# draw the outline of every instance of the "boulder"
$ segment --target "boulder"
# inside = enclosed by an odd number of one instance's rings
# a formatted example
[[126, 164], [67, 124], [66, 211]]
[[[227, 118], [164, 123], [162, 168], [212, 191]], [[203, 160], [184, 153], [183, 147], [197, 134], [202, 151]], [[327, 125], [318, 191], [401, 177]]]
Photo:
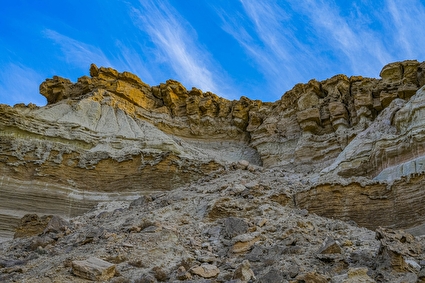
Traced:
[[200, 266], [195, 266], [190, 269], [190, 272], [195, 275], [197, 275], [203, 278], [209, 278], [216, 277], [220, 272], [220, 271], [217, 266], [210, 264], [203, 264]]
[[236, 269], [233, 274], [233, 279], [238, 279], [242, 281], [243, 282], [247, 282], [251, 280], [255, 280], [256, 278], [254, 273], [251, 268], [250, 262], [248, 260], [244, 260]]
[[115, 265], [101, 259], [95, 257], [91, 257], [87, 259], [80, 261], [72, 261], [72, 270], [73, 274], [79, 277], [90, 280], [95, 281], [101, 281], [108, 280], [115, 275], [115, 271], [116, 266]]

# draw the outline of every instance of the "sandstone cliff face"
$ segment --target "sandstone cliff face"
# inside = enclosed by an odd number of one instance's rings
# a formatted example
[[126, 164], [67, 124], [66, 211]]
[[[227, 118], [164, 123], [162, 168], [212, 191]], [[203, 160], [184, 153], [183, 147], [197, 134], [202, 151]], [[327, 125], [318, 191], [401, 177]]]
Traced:
[[92, 65], [89, 77], [82, 77], [75, 83], [60, 77], [45, 80], [40, 87], [40, 93], [48, 99], [45, 108], [31, 105], [0, 106], [0, 239], [14, 235], [17, 239], [0, 244], [0, 281], [20, 281], [49, 282], [54, 280], [84, 282], [88, 279], [115, 282], [139, 282], [216, 280], [204, 282], [257, 282], [422, 282], [425, 278], [425, 241], [404, 232], [377, 227], [403, 228], [415, 235], [425, 235], [424, 185], [425, 171], [425, 62], [405, 61], [385, 65], [378, 79], [338, 75], [321, 82], [315, 80], [297, 85], [272, 104], [242, 97], [239, 101], [230, 101], [194, 88], [188, 90], [173, 79], [157, 86], [149, 86], [132, 74]]
[[[305, 84], [298, 84], [278, 101], [269, 103], [243, 97], [237, 101], [230, 101], [209, 92], [205, 93], [195, 88], [188, 90], [178, 82], [171, 80], [157, 86], [148, 86], [136, 76], [127, 72], [120, 73], [110, 68], [90, 66], [90, 77], [82, 77], [75, 83], [60, 77], [45, 80], [40, 87], [40, 93], [47, 98], [48, 105], [40, 108], [33, 105], [0, 106], [0, 166], [2, 195], [0, 199], [0, 217], [12, 222], [27, 212], [39, 212], [57, 214], [69, 217], [81, 214], [100, 200], [131, 200], [144, 193], [173, 189], [197, 180], [207, 175], [219, 173], [236, 166], [239, 161], [246, 160], [253, 171], [259, 166], [313, 175], [306, 177], [311, 184], [309, 193], [296, 194], [298, 204], [313, 209], [311, 192], [322, 192], [321, 185], [333, 180], [342, 186], [357, 187], [346, 180], [362, 177], [376, 183], [394, 180], [410, 174], [423, 174], [423, 141], [422, 105], [423, 89], [417, 92], [425, 83], [425, 64], [413, 60], [389, 64], [384, 67], [378, 79], [338, 75], [321, 82], [312, 80]], [[318, 214], [353, 219], [371, 226], [356, 216], [361, 210], [355, 205], [344, 216], [315, 209]], [[421, 215], [403, 226], [419, 224], [423, 219]], [[334, 194], [323, 194], [324, 198], [332, 201]], [[388, 225], [399, 223], [398, 219], [388, 220]], [[363, 194], [361, 185], [356, 194]], [[396, 192], [394, 201], [400, 199]]]
[[297, 169], [304, 172], [321, 170], [327, 165], [331, 164], [342, 150], [361, 132], [366, 129], [395, 98], [408, 99], [424, 84], [423, 68], [425, 64], [414, 61], [406, 61], [401, 63], [392, 63], [383, 68], [380, 80], [358, 77], [348, 78], [342, 74], [321, 82], [313, 80], [305, 84], [299, 84], [282, 96], [281, 100], [276, 102], [272, 111], [264, 118], [264, 122], [251, 132], [251, 144], [257, 148], [265, 165], [269, 166], [278, 165]]
[[[365, 130], [390, 103], [397, 98], [409, 100], [425, 82], [425, 64], [413, 60], [389, 64], [382, 69], [380, 80], [360, 77], [347, 77], [341, 74], [322, 82], [312, 80], [306, 84], [299, 84], [282, 96], [281, 100], [274, 103], [264, 103], [243, 97], [238, 101], [229, 101], [210, 93], [205, 93], [193, 87], [189, 92], [178, 82], [170, 80], [158, 86], [150, 87], [135, 76], [127, 72], [119, 73], [109, 68], [98, 68], [92, 64], [90, 72], [91, 78], [81, 77], [76, 84], [58, 77], [46, 81], [40, 87], [40, 92], [45, 96], [50, 104], [59, 102], [67, 98], [80, 99], [86, 95], [92, 100], [101, 101], [121, 110], [127, 115], [147, 121], [165, 133], [184, 138], [192, 138], [206, 140], [223, 140], [242, 141], [256, 150], [261, 158], [255, 162], [270, 166], [278, 165], [302, 171], [323, 169], [325, 164], [329, 165], [357, 134]], [[105, 102], [104, 93], [113, 97], [112, 102]], [[111, 133], [119, 133], [118, 128], [110, 128]], [[90, 117], [90, 112], [80, 113]]]

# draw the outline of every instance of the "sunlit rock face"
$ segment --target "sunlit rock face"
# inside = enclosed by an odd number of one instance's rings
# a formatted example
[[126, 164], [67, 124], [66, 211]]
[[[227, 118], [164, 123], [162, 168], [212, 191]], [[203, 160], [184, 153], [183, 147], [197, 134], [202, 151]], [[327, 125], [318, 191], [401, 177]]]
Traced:
[[[118, 200], [131, 200], [148, 193], [172, 190], [195, 182], [208, 176], [219, 176], [223, 172], [247, 163], [249, 168], [275, 168], [305, 175], [305, 181], [311, 184], [311, 191], [298, 194], [295, 198], [299, 204], [326, 216], [353, 219], [367, 226], [373, 225], [357, 215], [362, 213], [358, 205], [364, 201], [353, 197], [341, 215], [338, 203], [332, 204], [333, 210], [321, 211], [315, 199], [318, 195], [331, 203], [338, 194], [320, 184], [335, 180], [337, 185], [350, 187], [336, 190], [362, 196], [362, 185], [347, 185], [350, 178], [365, 178], [375, 183], [402, 182], [410, 186], [403, 178], [415, 175], [420, 186], [424, 164], [422, 102], [424, 94], [425, 64], [413, 60], [388, 64], [384, 67], [378, 79], [338, 75], [321, 82], [312, 80], [305, 84], [298, 84], [274, 103], [242, 98], [232, 101], [195, 88], [188, 90], [178, 82], [171, 80], [157, 86], [149, 86], [129, 72], [120, 73], [110, 68], [90, 66], [90, 77], [82, 77], [75, 83], [60, 77], [48, 79], [40, 85], [40, 93], [47, 98], [48, 104], [43, 107], [19, 105], [14, 106], [0, 105], [0, 218], [2, 234], [10, 234], [20, 217], [28, 212], [60, 215], [70, 217], [83, 213], [99, 201]], [[394, 202], [402, 201], [403, 189], [396, 186], [398, 191], [391, 193]], [[418, 217], [404, 226], [418, 225], [422, 218]], [[401, 222], [405, 217], [388, 219], [385, 223]], [[421, 193], [411, 185], [411, 196]]]
[[312, 80], [305, 84], [298, 84], [291, 90], [284, 94], [262, 118], [263, 122], [255, 128], [250, 127], [251, 139], [251, 144], [256, 147], [262, 158], [263, 163], [267, 166], [277, 165], [308, 173], [308, 172], [319, 171], [332, 164], [337, 157], [357, 135], [367, 129], [383, 110], [389, 106], [393, 100], [400, 99], [408, 101], [424, 83], [424, 73], [425, 63], [420, 63], [416, 61], [406, 61], [390, 64], [384, 67], [381, 73], [381, 79], [374, 79], [359, 77], [347, 77], [341, 74], [321, 82]]

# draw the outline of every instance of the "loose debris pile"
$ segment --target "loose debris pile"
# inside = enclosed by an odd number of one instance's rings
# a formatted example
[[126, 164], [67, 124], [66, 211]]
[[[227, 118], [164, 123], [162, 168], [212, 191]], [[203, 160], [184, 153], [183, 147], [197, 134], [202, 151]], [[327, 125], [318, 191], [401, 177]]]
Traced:
[[413, 236], [401, 230], [378, 228], [376, 232], [358, 226], [354, 223], [320, 217], [307, 211], [295, 208], [291, 201], [291, 192], [296, 188], [305, 186], [301, 181], [303, 176], [271, 169], [265, 170], [257, 167], [250, 170], [235, 169], [219, 176], [213, 175], [168, 193], [145, 195], [130, 203], [119, 202], [99, 204], [96, 208], [82, 216], [68, 221], [56, 216], [50, 217], [27, 216], [23, 218], [14, 240], [0, 244], [0, 282], [88, 282], [88, 280], [110, 282], [344, 282], [425, 282], [425, 242], [423, 238]]

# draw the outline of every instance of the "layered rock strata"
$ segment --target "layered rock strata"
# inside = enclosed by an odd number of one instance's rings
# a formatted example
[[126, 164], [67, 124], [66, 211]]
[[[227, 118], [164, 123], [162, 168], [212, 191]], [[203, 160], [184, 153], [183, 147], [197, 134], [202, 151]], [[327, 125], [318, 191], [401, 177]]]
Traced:
[[[229, 101], [212, 93], [193, 88], [189, 90], [174, 80], [152, 87], [144, 83], [136, 76], [127, 72], [120, 73], [110, 68], [91, 66], [90, 77], [82, 77], [75, 83], [60, 77], [45, 80], [40, 87], [40, 93], [47, 98], [48, 105], [40, 108], [33, 105], [0, 106], [0, 171], [1, 175], [0, 218], [5, 219], [2, 229], [11, 231], [17, 222], [12, 220], [28, 212], [55, 214], [71, 217], [86, 211], [95, 203], [102, 200], [130, 200], [147, 193], [174, 189], [209, 175], [213, 175], [238, 166], [254, 169], [258, 166], [307, 174], [305, 182], [312, 184], [301, 193], [293, 192], [297, 204], [327, 216], [355, 220], [364, 225], [376, 225], [356, 215], [360, 212], [357, 203], [362, 201], [364, 187], [346, 180], [362, 177], [376, 183], [396, 180], [412, 174], [421, 174], [423, 159], [422, 89], [414, 95], [425, 83], [425, 64], [413, 60], [388, 64], [384, 67], [378, 79], [338, 75], [321, 82], [312, 80], [305, 84], [298, 84], [274, 103], [264, 102], [243, 97], [237, 101]], [[337, 194], [329, 194], [325, 188], [329, 180], [337, 180], [335, 185], [354, 193], [341, 213]], [[318, 195], [329, 202], [332, 212], [315, 207], [314, 198]], [[423, 215], [418, 212], [417, 217], [399, 227], [420, 224]], [[403, 190], [392, 192], [393, 202], [402, 202]], [[408, 217], [386, 218], [387, 225], [395, 225]], [[415, 186], [411, 186], [411, 195], [422, 195]], [[394, 213], [402, 213], [401, 209], [398, 205]], [[375, 204], [371, 202], [371, 214]]]
[[[425, 212], [422, 206], [425, 194], [423, 190], [425, 171], [424, 159], [425, 135], [424, 108], [425, 88], [423, 87], [407, 102], [397, 98], [385, 109], [381, 113], [368, 128], [356, 136], [337, 158], [332, 165], [321, 171], [320, 184], [296, 195], [298, 205], [320, 215], [355, 221], [365, 227], [374, 228], [381, 226], [404, 228], [410, 228], [422, 225], [425, 221]], [[333, 180], [330, 183], [324, 180]]]
[[[365, 184], [357, 182], [352, 182], [348, 184], [332, 183], [322, 183], [302, 192], [297, 193], [295, 197], [297, 206], [322, 216], [341, 219], [347, 221], [351, 220], [355, 222], [359, 225], [371, 229], [375, 229], [380, 226], [406, 229], [418, 226], [425, 222], [425, 210], [423, 206], [425, 199], [425, 194], [423, 190], [423, 186], [425, 182], [425, 173], [408, 178], [404, 177], [390, 184], [383, 182], [369, 182]], [[422, 230], [416, 234], [424, 234]]]

